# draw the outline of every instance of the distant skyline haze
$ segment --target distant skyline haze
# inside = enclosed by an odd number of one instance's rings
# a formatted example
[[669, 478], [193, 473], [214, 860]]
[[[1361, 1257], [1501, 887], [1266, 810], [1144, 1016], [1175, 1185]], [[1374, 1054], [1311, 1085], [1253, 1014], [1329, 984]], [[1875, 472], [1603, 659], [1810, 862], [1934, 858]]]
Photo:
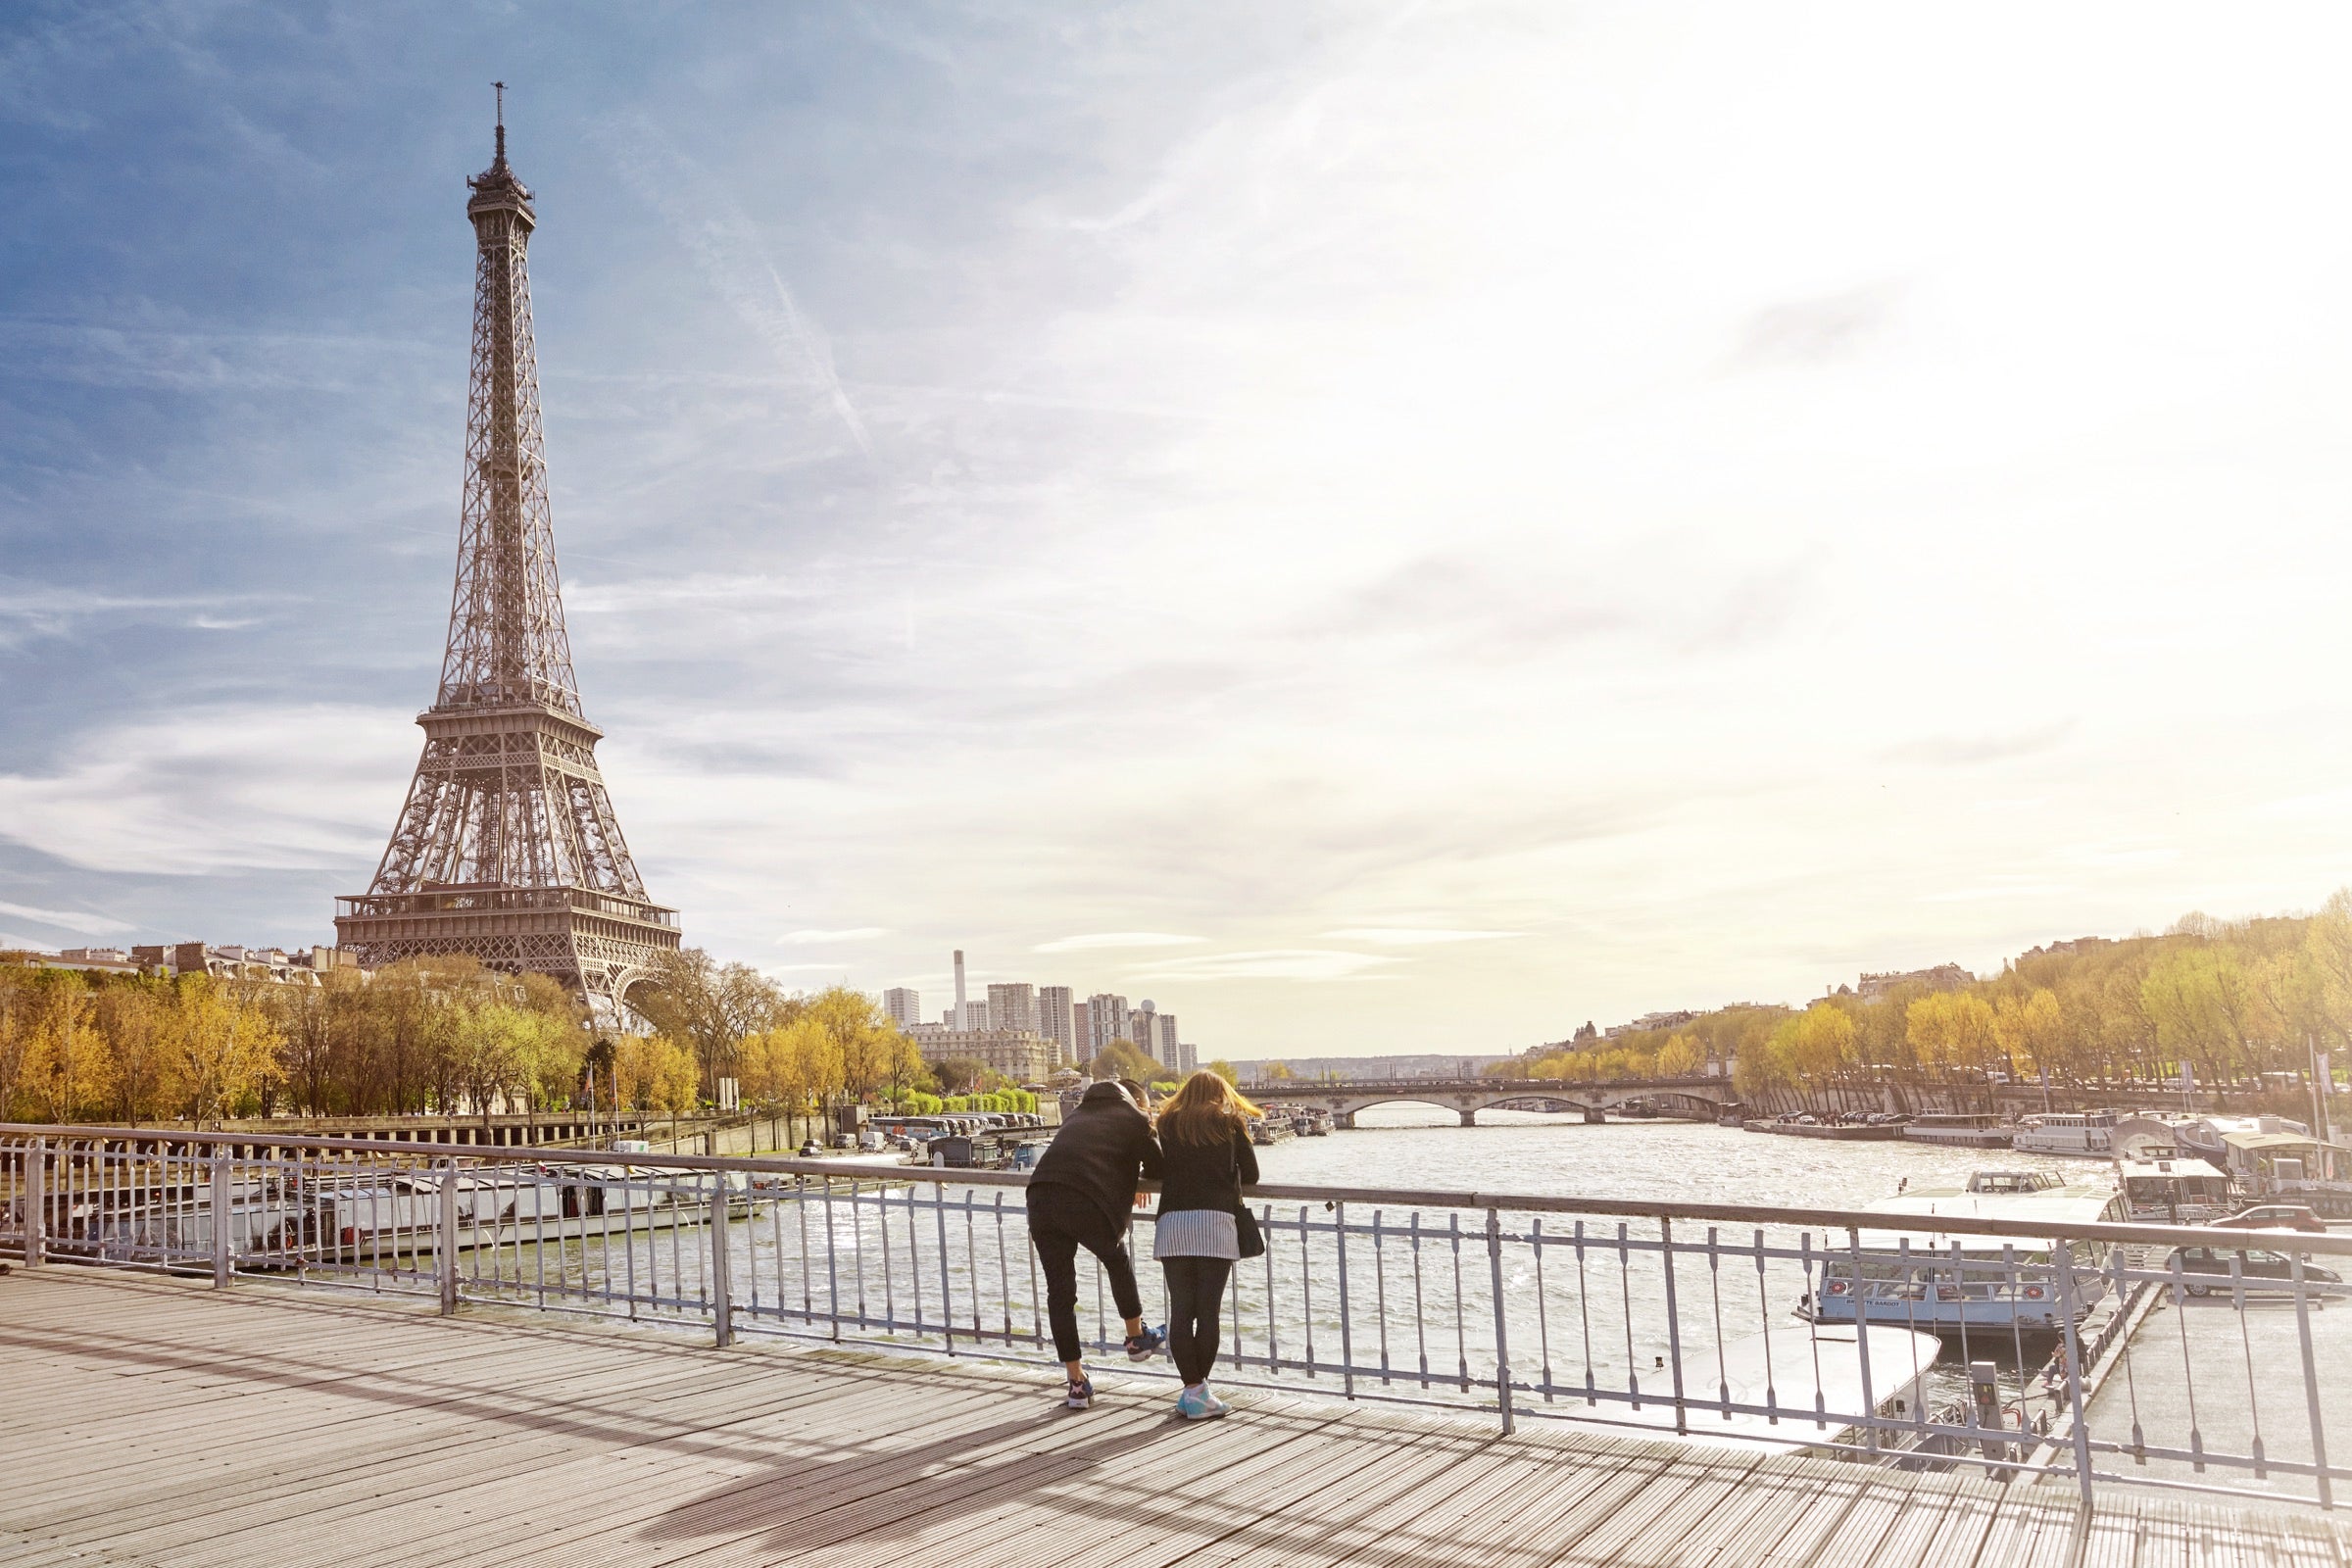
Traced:
[[510, 158], [539, 203], [531, 271], [556, 544], [582, 704], [645, 883], [695, 944], [798, 985], [952, 992], [952, 976], [1154, 997], [1208, 1057], [1504, 1053], [1658, 1008], [1804, 999], [1859, 972], [1955, 961], [1983, 973], [2037, 942], [2314, 906], [2352, 878], [2352, 214], [2334, 199], [2352, 110], [2337, 80], [2352, 16], [2315, 3], [2223, 12], [2089, 4], [1961, 15], [1856, 5], [693, 9], [155, 4], [16, 7], [0, 28], [0, 945], [331, 941], [332, 897], [365, 887], [403, 798], [439, 665], [457, 539], [473, 254], [464, 180], [490, 162], [493, 78], [505, 80]]

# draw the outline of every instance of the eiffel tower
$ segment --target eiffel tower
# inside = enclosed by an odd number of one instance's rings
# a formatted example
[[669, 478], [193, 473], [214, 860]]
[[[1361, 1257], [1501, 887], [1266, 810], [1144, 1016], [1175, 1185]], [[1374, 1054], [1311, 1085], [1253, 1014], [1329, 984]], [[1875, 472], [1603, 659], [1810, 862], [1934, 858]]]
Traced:
[[368, 893], [337, 900], [337, 943], [370, 967], [416, 956], [468, 954], [499, 969], [556, 976], [609, 1017], [680, 938], [674, 910], [651, 903], [623, 839], [593, 753], [603, 732], [582, 715], [562, 609], [545, 466], [525, 254], [535, 220], [530, 194], [507, 164], [501, 86], [495, 160], [487, 172], [468, 181], [477, 255], [466, 471], [458, 563], [445, 657], [436, 702], [416, 719], [427, 737], [406, 803]]

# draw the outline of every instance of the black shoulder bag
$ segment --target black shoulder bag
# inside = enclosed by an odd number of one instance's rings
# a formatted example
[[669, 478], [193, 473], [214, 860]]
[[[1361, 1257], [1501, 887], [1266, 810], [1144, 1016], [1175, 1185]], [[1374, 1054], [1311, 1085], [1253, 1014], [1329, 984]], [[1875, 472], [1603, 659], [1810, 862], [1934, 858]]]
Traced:
[[1246, 1200], [1237, 1201], [1233, 1212], [1235, 1223], [1239, 1256], [1244, 1259], [1261, 1256], [1266, 1252], [1266, 1241], [1257, 1220]]

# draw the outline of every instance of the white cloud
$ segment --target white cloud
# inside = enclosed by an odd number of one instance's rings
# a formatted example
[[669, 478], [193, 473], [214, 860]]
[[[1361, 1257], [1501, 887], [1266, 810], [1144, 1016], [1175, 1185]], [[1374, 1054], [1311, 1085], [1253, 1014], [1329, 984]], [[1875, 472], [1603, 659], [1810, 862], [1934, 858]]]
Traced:
[[1286, 949], [1237, 952], [1161, 960], [1130, 967], [1129, 974], [1151, 982], [1180, 981], [1290, 980], [1323, 982], [1373, 977], [1380, 967], [1399, 962], [1398, 958], [1341, 951]]
[[1328, 940], [1362, 942], [1376, 945], [1400, 947], [1433, 946], [1510, 939], [1525, 935], [1519, 931], [1428, 928], [1351, 927], [1325, 931], [1320, 934]]
[[0, 914], [6, 914], [91, 936], [99, 936], [135, 930], [134, 924], [104, 915], [77, 911], [53, 910], [0, 902]]
[[806, 929], [786, 933], [776, 939], [777, 945], [819, 945], [867, 942], [889, 935], [887, 928], [869, 926], [837, 930]]
[[387, 836], [417, 753], [411, 714], [345, 706], [266, 704], [202, 707], [86, 732], [47, 772], [0, 774], [0, 837], [94, 871], [189, 875], [340, 866], [364, 877]]
[[1204, 939], [1195, 936], [1151, 932], [1108, 932], [1066, 937], [1035, 946], [1032, 951], [1043, 954], [1160, 948], [1200, 944]]

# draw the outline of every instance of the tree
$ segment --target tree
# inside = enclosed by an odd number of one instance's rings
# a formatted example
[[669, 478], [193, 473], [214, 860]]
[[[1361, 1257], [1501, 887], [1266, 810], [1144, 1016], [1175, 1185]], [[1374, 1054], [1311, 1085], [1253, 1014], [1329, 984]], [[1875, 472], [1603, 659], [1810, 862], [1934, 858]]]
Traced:
[[1296, 1078], [1296, 1072], [1287, 1064], [1280, 1061], [1272, 1061], [1262, 1064], [1259, 1075], [1261, 1080], [1276, 1081], [1288, 1081]]
[[30, 1051], [33, 1029], [34, 992], [31, 984], [32, 971], [10, 966], [0, 968], [0, 1118], [17, 1119], [20, 1111], [19, 1096]]
[[612, 1066], [616, 1098], [622, 1105], [643, 1112], [658, 1111], [673, 1115], [692, 1109], [697, 1102], [697, 1063], [694, 1052], [662, 1037], [626, 1036], [615, 1042]]
[[1221, 1078], [1230, 1085], [1238, 1085], [1238, 1078], [1236, 1070], [1230, 1062], [1222, 1059], [1215, 1059], [1205, 1064], [1205, 1070]]
[[263, 1008], [247, 1004], [206, 974], [181, 977], [166, 1027], [164, 1051], [183, 1107], [191, 1120], [218, 1124], [278, 1073], [279, 1035]]
[[944, 1094], [953, 1096], [971, 1092], [989, 1072], [985, 1063], [973, 1057], [948, 1057], [931, 1064]]
[[1169, 1076], [1166, 1068], [1133, 1042], [1121, 1038], [1112, 1040], [1088, 1065], [1088, 1075], [1099, 1081], [1123, 1078], [1146, 1084]]
[[700, 1063], [705, 1084], [714, 1085], [717, 1077], [736, 1075], [736, 1054], [742, 1041], [788, 1020], [797, 1009], [777, 985], [745, 963], [719, 964], [702, 949], [682, 949], [663, 955], [649, 984], [632, 992], [631, 1004], [659, 1034], [690, 1048]]
[[105, 1059], [106, 1038], [95, 1028], [95, 1011], [89, 990], [77, 974], [60, 970], [43, 971], [32, 1017], [32, 1031], [28, 1080], [33, 1096], [50, 1121], [77, 1121], [83, 1108], [99, 1098], [110, 1071]]
[[2001, 997], [1994, 1008], [1993, 1030], [1998, 1046], [2011, 1061], [2037, 1071], [2065, 1069], [2066, 1027], [2058, 998], [2049, 989], [2036, 989], [2022, 998], [2013, 994]]
[[1770, 1038], [1769, 1049], [1780, 1057], [1786, 1074], [1818, 1090], [1827, 1087], [1842, 1071], [1855, 1063], [1854, 1046], [1858, 1034], [1852, 1016], [1842, 1008], [1823, 1001], [1783, 1022]]
[[1916, 999], [1906, 1009], [1906, 1037], [1923, 1064], [1945, 1067], [1988, 1068], [1996, 1058], [1999, 1046], [1992, 1007], [1982, 998], [1967, 992], [1938, 992]]
[[108, 1042], [105, 1097], [117, 1117], [134, 1127], [165, 1112], [172, 1086], [166, 1041], [170, 1002], [159, 981], [142, 980], [106, 986], [95, 998], [97, 1026]]
[[1693, 1035], [1677, 1033], [1656, 1055], [1656, 1073], [1662, 1077], [1684, 1077], [1695, 1075], [1703, 1068], [1706, 1058], [1703, 1047]]

